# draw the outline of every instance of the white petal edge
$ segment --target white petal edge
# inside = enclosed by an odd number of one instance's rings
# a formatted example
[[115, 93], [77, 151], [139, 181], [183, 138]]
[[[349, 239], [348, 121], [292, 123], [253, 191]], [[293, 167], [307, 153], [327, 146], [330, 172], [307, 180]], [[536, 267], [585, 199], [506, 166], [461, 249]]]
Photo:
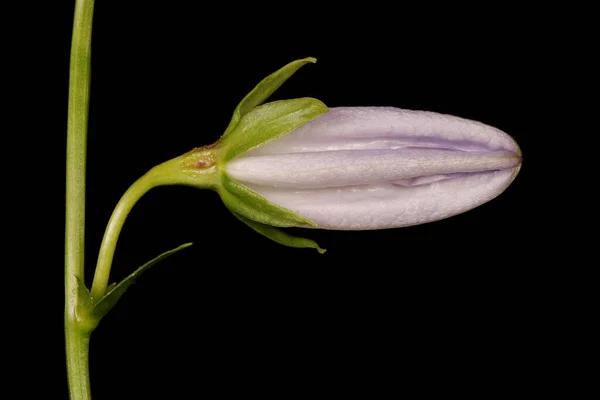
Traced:
[[520, 157], [512, 153], [504, 151], [471, 152], [447, 150], [409, 148], [409, 149], [346, 150], [260, 155], [234, 159], [225, 168], [231, 177], [245, 184], [252, 184], [294, 188], [320, 188], [367, 184], [444, 174], [465, 173], [511, 168], [520, 164]]
[[346, 187], [302, 190], [293, 190], [253, 185], [248, 186], [272, 202], [296, 212], [317, 224], [317, 228], [336, 230], [369, 230], [404, 227], [436, 221], [465, 212], [489, 201], [497, 196], [507, 188], [518, 173], [520, 166], [509, 169], [469, 174], [452, 179], [448, 179], [418, 186], [406, 186], [387, 183]]

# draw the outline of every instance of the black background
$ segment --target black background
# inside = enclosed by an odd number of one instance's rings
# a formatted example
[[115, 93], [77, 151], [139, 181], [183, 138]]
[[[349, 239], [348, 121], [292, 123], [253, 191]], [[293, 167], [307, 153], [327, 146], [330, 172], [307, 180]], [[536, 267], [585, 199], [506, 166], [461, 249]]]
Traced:
[[[166, 187], [153, 190], [136, 205], [121, 234], [111, 278], [118, 280], [163, 251], [191, 241], [194, 246], [160, 263], [138, 281], [92, 335], [91, 370], [94, 399], [226, 397], [238, 393], [285, 397], [298, 393], [323, 394], [366, 393], [363, 397], [378, 398], [377, 390], [401, 392], [404, 381], [422, 382], [424, 389], [472, 390], [469, 381], [487, 382], [488, 389], [505, 390], [525, 377], [540, 345], [535, 327], [541, 308], [538, 255], [532, 243], [537, 215], [531, 199], [533, 177], [528, 160], [540, 135], [535, 128], [540, 115], [533, 106], [540, 95], [539, 71], [545, 34], [530, 22], [540, 17], [519, 9], [444, 9], [437, 6], [387, 8], [369, 3], [331, 7], [317, 3], [281, 3], [277, 6], [218, 4], [207, 7], [165, 2], [97, 2], [94, 22], [91, 103], [89, 135], [86, 241], [86, 281], [89, 286], [102, 234], [115, 204], [129, 185], [151, 167], [196, 147], [214, 142], [224, 130], [236, 105], [261, 79], [292, 60], [314, 55], [319, 62], [301, 68], [271, 99], [311, 96], [331, 106], [391, 106], [438, 111], [484, 122], [508, 132], [521, 146], [525, 163], [515, 182], [500, 197], [470, 212], [443, 221], [409, 228], [368, 232], [296, 231], [317, 240], [327, 253], [286, 248], [261, 237], [231, 216], [215, 193], [182, 187]], [[57, 238], [44, 269], [44, 288], [53, 288], [46, 297], [56, 306], [42, 315], [46, 324], [36, 339], [44, 355], [29, 373], [52, 377], [44, 387], [51, 396], [67, 397], [62, 326], [62, 253], [64, 181], [64, 143], [51, 157], [57, 160], [56, 179], [45, 196], [59, 200], [47, 203], [56, 219], [43, 228], [46, 237]], [[70, 38], [74, 1], [54, 7], [40, 42], [46, 55], [40, 62], [53, 66], [41, 75], [51, 82], [38, 98], [48, 112], [46, 138], [65, 137]]]

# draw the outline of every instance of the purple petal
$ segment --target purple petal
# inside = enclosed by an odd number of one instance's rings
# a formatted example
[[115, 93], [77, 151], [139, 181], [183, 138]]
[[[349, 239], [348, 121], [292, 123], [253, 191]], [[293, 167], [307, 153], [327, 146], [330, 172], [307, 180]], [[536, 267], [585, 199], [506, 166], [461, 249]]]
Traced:
[[438, 220], [467, 211], [492, 199], [505, 190], [518, 173], [521, 163], [521, 152], [514, 140], [504, 132], [482, 123], [453, 116], [421, 111], [404, 110], [395, 108], [358, 107], [354, 108], [335, 108], [281, 138], [249, 151], [231, 161], [225, 168], [231, 177], [245, 184], [270, 201], [298, 213], [325, 229], [356, 230], [377, 229], [409, 226]]
[[295, 188], [317, 188], [347, 186], [416, 178], [433, 175], [476, 172], [509, 168], [519, 165], [521, 159], [513, 153], [504, 151], [472, 152], [416, 148], [405, 148], [397, 150], [352, 150], [288, 153], [243, 157], [233, 160], [226, 168], [231, 177], [243, 183]]
[[516, 143], [510, 136], [498, 129], [479, 122], [454, 116], [425, 111], [417, 111], [388, 107], [341, 107], [335, 108], [279, 139], [250, 151], [247, 156], [279, 153], [366, 149], [395, 149], [407, 147], [427, 147], [468, 151], [508, 151], [520, 155], [520, 151]]
[[262, 186], [248, 185], [271, 202], [287, 208], [303, 216], [317, 224], [318, 228], [337, 230], [368, 230], [403, 227], [431, 222], [462, 213], [478, 206], [492, 199], [505, 190], [518, 173], [519, 167], [504, 170], [469, 174], [460, 178], [442, 180], [429, 184], [414, 186], [404, 186], [388, 183], [332, 188], [300, 190], [293, 190]]

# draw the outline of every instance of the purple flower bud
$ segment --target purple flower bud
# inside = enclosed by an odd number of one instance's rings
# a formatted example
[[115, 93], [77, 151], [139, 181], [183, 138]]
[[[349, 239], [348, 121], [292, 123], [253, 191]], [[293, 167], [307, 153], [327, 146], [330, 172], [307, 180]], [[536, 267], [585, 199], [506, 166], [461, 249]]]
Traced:
[[479, 122], [432, 112], [406, 110], [388, 107], [343, 107], [334, 108], [282, 137], [248, 151], [231, 160], [225, 167], [229, 176], [250, 188], [274, 204], [288, 209], [315, 223], [318, 228], [344, 230], [364, 230], [403, 227], [435, 221], [465, 212], [494, 198], [506, 189], [516, 176], [521, 166], [521, 152], [515, 141], [504, 132]]

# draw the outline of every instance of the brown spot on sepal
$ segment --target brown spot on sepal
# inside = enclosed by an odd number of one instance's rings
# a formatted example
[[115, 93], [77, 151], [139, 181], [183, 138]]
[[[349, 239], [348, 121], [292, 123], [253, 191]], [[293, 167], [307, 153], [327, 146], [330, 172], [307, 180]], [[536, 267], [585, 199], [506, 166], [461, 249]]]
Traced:
[[190, 167], [196, 169], [206, 169], [210, 168], [214, 166], [216, 162], [216, 155], [214, 149], [218, 147], [220, 140], [218, 140], [211, 144], [204, 146], [195, 148], [191, 150], [184, 155], [185, 163]]

